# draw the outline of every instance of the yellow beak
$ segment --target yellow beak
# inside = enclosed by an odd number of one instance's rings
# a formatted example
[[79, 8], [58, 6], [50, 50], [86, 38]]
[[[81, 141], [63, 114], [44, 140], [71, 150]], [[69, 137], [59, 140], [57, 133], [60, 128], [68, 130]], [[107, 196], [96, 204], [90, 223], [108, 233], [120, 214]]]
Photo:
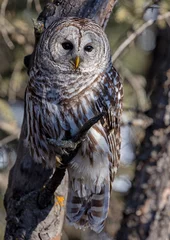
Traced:
[[76, 70], [79, 66], [80, 62], [80, 57], [78, 56], [76, 56], [75, 61], [75, 68]]

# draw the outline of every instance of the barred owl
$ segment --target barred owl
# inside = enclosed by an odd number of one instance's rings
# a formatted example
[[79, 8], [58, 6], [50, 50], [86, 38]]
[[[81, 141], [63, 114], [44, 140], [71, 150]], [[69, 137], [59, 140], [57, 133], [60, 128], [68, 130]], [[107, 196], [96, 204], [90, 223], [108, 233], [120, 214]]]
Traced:
[[111, 185], [119, 164], [120, 152], [120, 120], [122, 108], [122, 85], [118, 74], [112, 65], [109, 43], [107, 38], [101, 27], [89, 19], [67, 18], [51, 24], [43, 33], [36, 47], [32, 65], [29, 72], [30, 79], [26, 91], [27, 138], [30, 153], [34, 160], [48, 168], [56, 168], [56, 163], [57, 147], [52, 146], [47, 139], [56, 139], [59, 141], [66, 138], [66, 136], [74, 136], [87, 121], [105, 110], [106, 114], [95, 124], [88, 131], [85, 139], [81, 144], [75, 156], [69, 164], [67, 169], [69, 177], [69, 189], [67, 202], [66, 215], [69, 222], [76, 227], [82, 228], [89, 227], [94, 231], [99, 232], [103, 229], [104, 223], [108, 213]]

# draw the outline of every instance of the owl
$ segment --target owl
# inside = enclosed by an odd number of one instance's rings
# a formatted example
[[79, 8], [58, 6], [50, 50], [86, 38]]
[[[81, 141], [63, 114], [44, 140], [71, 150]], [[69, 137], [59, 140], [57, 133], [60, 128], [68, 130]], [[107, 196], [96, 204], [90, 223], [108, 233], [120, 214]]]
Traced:
[[36, 162], [42, 164], [47, 168], [57, 168], [58, 151], [57, 146], [52, 145], [49, 139], [55, 139], [58, 143], [70, 136], [70, 139], [76, 135], [88, 120], [93, 118], [103, 112], [106, 114], [88, 130], [85, 138], [80, 145], [76, 154], [67, 167], [69, 178], [69, 188], [66, 211], [66, 217], [69, 222], [77, 228], [84, 228], [89, 227], [96, 232], [101, 232], [108, 212], [110, 196], [111, 186], [113, 180], [119, 164], [120, 154], [120, 121], [122, 109], [122, 99], [123, 93], [121, 81], [117, 72], [112, 65], [109, 43], [106, 35], [100, 26], [89, 19], [71, 18], [64, 18], [57, 22], [53, 22], [42, 34], [37, 44], [31, 66], [29, 72], [29, 82], [26, 91], [27, 143], [32, 157]]

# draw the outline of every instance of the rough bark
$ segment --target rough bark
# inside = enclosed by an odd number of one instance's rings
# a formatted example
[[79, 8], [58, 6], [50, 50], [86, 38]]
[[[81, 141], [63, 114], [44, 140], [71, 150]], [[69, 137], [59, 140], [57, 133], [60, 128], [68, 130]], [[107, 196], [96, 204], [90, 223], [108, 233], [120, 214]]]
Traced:
[[54, 0], [54, 4], [50, 4], [52, 3], [47, 4], [47, 9], [51, 8], [50, 13], [53, 15], [49, 16], [48, 15], [48, 20], [46, 20], [46, 24], [50, 24], [53, 20], [57, 20], [62, 17], [67, 17], [71, 16], [77, 17], [88, 18], [92, 19], [104, 28], [106, 25], [111, 13], [114, 6], [117, 1], [115, 0], [102, 0], [104, 1], [98, 0], [73, 0], [67, 1], [69, 0], [64, 1], [60, 0]]
[[152, 107], [148, 114], [148, 116], [153, 118], [153, 123], [146, 131], [146, 135], [141, 146], [137, 159], [136, 173], [133, 186], [127, 197], [127, 202], [122, 223], [121, 228], [117, 236], [118, 240], [164, 240], [170, 239], [170, 227], [169, 229], [170, 216], [169, 212], [170, 206], [170, 132], [170, 44], [169, 46], [170, 38], [170, 28], [168, 25], [166, 29], [158, 30], [157, 46], [154, 52], [153, 62], [148, 77], [148, 88], [152, 91], [151, 100]]
[[[65, 177], [61, 184], [57, 189], [56, 196], [49, 204], [46, 208], [40, 209], [37, 203], [37, 199], [43, 187], [47, 183], [53, 172], [51, 169], [45, 169], [40, 164], [36, 164], [31, 157], [27, 148], [24, 144], [24, 140], [26, 137], [26, 118], [24, 117], [22, 128], [17, 154], [17, 160], [10, 172], [8, 186], [4, 201], [7, 214], [7, 223], [6, 227], [5, 240], [19, 239], [17, 240], [26, 239], [38, 240], [41, 239], [45, 240], [56, 239], [60, 239], [64, 216], [64, 206], [67, 193], [67, 180]], [[67, 0], [63, 1], [59, 0], [54, 0], [53, 3], [48, 3], [38, 18], [38, 21], [42, 21], [46, 29], [52, 21], [56, 21], [62, 17], [74, 16], [79, 17], [86, 17], [94, 20], [104, 28], [106, 25], [112, 10], [116, 1], [114, 0]], [[30, 58], [25, 58], [25, 64], [29, 67], [31, 63]], [[38, 35], [42, 31], [35, 31], [36, 41], [38, 41]]]

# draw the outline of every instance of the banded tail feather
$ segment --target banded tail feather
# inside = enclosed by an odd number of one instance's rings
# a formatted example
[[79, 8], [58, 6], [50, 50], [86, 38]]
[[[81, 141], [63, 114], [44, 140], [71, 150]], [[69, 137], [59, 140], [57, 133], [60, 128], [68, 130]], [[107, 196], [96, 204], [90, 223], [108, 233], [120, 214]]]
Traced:
[[83, 197], [79, 196], [76, 192], [72, 190], [70, 185], [69, 190], [67, 202], [67, 210], [66, 212], [67, 216], [66, 216], [69, 223], [69, 224], [74, 225], [75, 228], [82, 229], [89, 227], [94, 231], [98, 233], [102, 231], [104, 227], [104, 223], [107, 217], [109, 205], [110, 197], [110, 188], [109, 184], [104, 184], [99, 193], [93, 193], [88, 197]]

